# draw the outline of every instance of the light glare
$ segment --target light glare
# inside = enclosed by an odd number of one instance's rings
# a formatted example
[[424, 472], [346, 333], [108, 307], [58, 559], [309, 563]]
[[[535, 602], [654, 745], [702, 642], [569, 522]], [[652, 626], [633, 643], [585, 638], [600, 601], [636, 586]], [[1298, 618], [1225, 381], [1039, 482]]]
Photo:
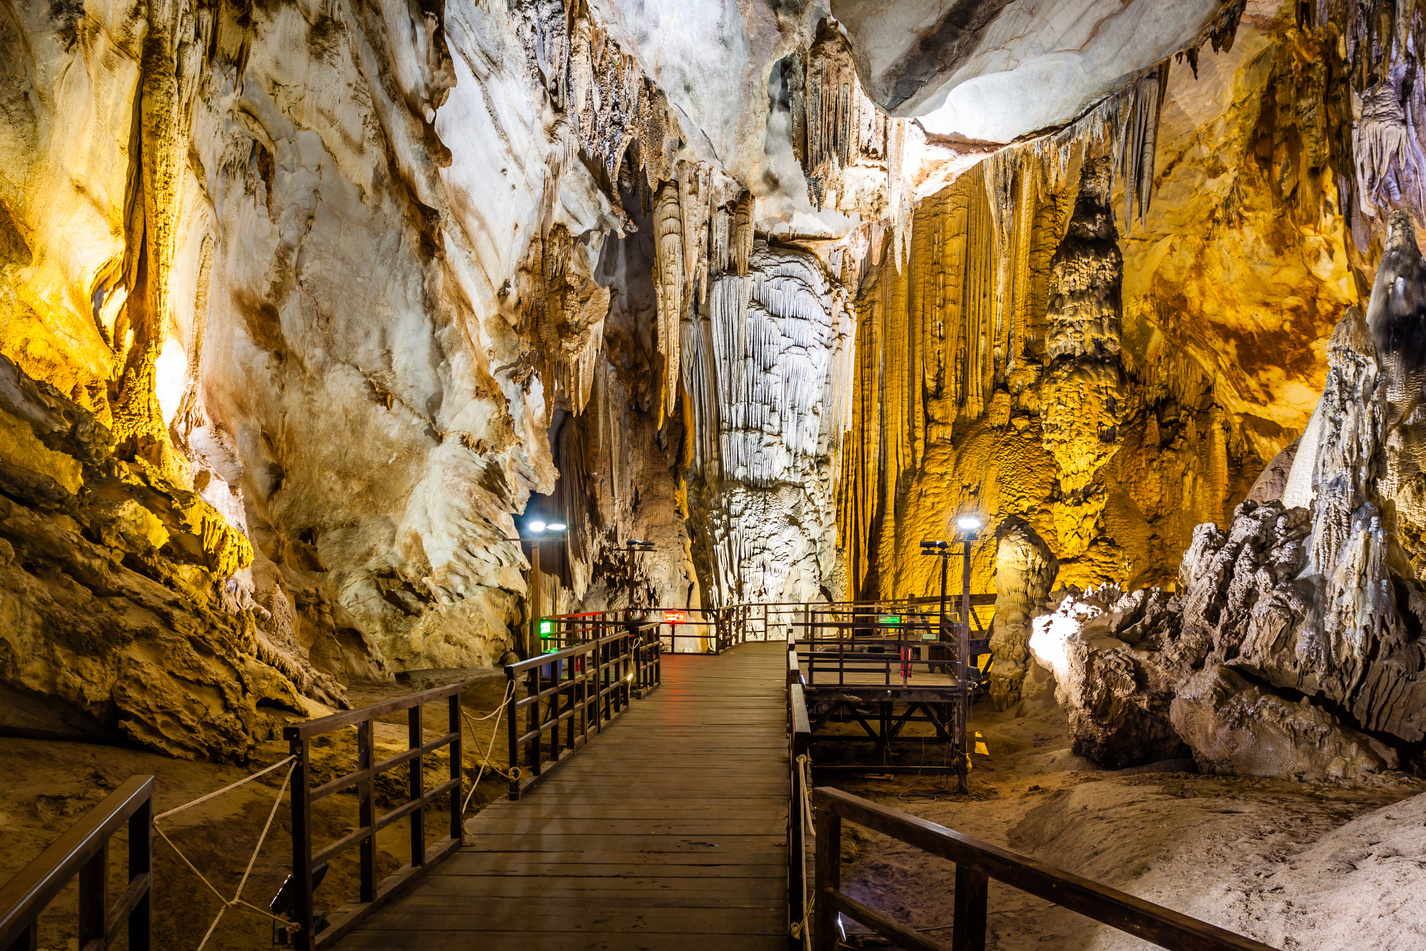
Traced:
[[566, 530], [567, 526], [565, 523], [554, 522], [556, 523], [550, 523], [546, 526], [548, 530], [557, 532]]
[[545, 522], [539, 520], [528, 523], [528, 529], [533, 532], [538, 533], [545, 531], [547, 526]]
[[971, 516], [963, 516], [956, 519], [956, 524], [962, 531], [977, 531], [982, 527], [982, 523], [977, 517]]

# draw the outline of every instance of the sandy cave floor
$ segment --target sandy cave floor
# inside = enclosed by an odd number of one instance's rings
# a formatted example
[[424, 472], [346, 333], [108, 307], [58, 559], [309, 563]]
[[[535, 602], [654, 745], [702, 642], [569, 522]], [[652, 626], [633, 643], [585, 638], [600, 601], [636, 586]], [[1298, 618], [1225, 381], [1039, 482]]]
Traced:
[[[132, 774], [155, 775], [155, 810], [159, 813], [223, 787], [289, 755], [288, 744], [280, 738], [284, 717], [274, 717], [270, 737], [243, 766], [177, 760], [141, 750], [93, 744], [0, 738], [0, 863], [0, 882], [6, 881]], [[170, 838], [223, 895], [232, 897], [288, 769], [284, 767], [160, 823]], [[159, 837], [155, 836], [154, 947], [183, 951], [197, 948], [222, 903]], [[397, 681], [351, 685], [347, 694], [354, 708], [458, 681], [467, 682], [462, 705], [475, 718], [497, 709], [507, 684], [503, 672], [492, 670], [444, 670], [402, 675]], [[291, 832], [289, 807], [284, 799], [242, 896], [265, 908], [289, 872]], [[236, 906], [225, 912], [204, 951], [267, 951], [273, 947], [271, 920]], [[76, 887], [73, 882], [42, 917], [41, 951], [71, 951], [78, 947], [75, 927]], [[356, 795], [340, 793], [314, 805], [314, 833], [319, 848], [357, 828]], [[355, 765], [354, 730], [313, 748], [313, 785], [350, 771]], [[317, 908], [332, 909], [357, 895], [356, 849], [335, 861], [318, 894]], [[378, 880], [409, 861], [409, 820], [402, 820], [378, 833]], [[467, 726], [462, 759], [469, 774], [478, 769], [497, 722], [492, 717]], [[406, 715], [402, 713], [376, 724], [377, 759], [407, 747]], [[397, 768], [377, 788], [378, 812], [405, 801], [406, 769]], [[127, 850], [126, 831], [111, 840], [109, 896], [122, 891]], [[507, 781], [487, 771], [466, 815], [506, 793]], [[444, 802], [426, 812], [426, 839], [432, 844], [448, 832], [448, 813]], [[446, 733], [445, 705], [427, 706], [423, 725], [429, 739]], [[449, 761], [442, 751], [426, 761], [427, 789], [448, 777]], [[507, 762], [503, 722], [490, 761], [502, 770]], [[127, 948], [123, 935], [112, 947]]]
[[[842, 787], [1287, 949], [1426, 951], [1426, 783], [1396, 775], [1369, 785], [1320, 785], [1196, 775], [1184, 761], [1120, 772], [1103, 771], [1072, 755], [1059, 711], [1043, 701], [1021, 717], [977, 709], [973, 723], [988, 753], [976, 756], [969, 797], [951, 793], [940, 777], [840, 779]], [[245, 767], [180, 761], [129, 748], [0, 738], [0, 831], [8, 845], [0, 856], [0, 880], [5, 880], [124, 779], [137, 772], [156, 775], [159, 812], [202, 795], [287, 756], [285, 742], [269, 739]], [[845, 880], [852, 895], [948, 942], [953, 890], [952, 866], [850, 826], [844, 831]], [[225, 895], [235, 887], [281, 783], [281, 770], [163, 823], [168, 834]], [[989, 947], [1126, 950], [1148, 946], [992, 882]], [[219, 906], [218, 901], [161, 840], [156, 843], [156, 947], [196, 948]], [[468, 680], [467, 710], [478, 717], [496, 708], [505, 683], [486, 672], [441, 671], [352, 689], [358, 705], [461, 679]], [[264, 906], [285, 875], [290, 833], [285, 806], [279, 810], [244, 895]], [[251, 911], [230, 909], [206, 947], [225, 951], [271, 948], [270, 922]], [[48, 913], [40, 947], [54, 951], [75, 948], [73, 885]], [[333, 840], [355, 826], [355, 797], [339, 795], [316, 806], [319, 841]], [[355, 892], [354, 859], [335, 866], [319, 894], [319, 906], [333, 907]], [[408, 827], [402, 822], [379, 836], [380, 875], [407, 861]], [[352, 743], [326, 746], [315, 759], [321, 780], [351, 768]], [[378, 728], [378, 752], [406, 743], [403, 718]], [[504, 780], [487, 774], [471, 810], [504, 794]], [[112, 862], [111, 894], [117, 893], [125, 846], [121, 833]], [[475, 725], [482, 754], [496, 722], [491, 718]], [[427, 819], [430, 841], [445, 833], [442, 810]], [[468, 732], [466, 767], [479, 766]], [[503, 741], [496, 740], [493, 762], [504, 767]], [[428, 765], [432, 779], [447, 767], [443, 761]], [[434, 709], [427, 714], [428, 732], [436, 733]]]
[[[1174, 761], [1118, 772], [1102, 770], [1072, 754], [1063, 718], [1052, 703], [1029, 704], [1029, 715], [998, 714], [978, 706], [971, 719], [989, 755], [974, 755], [970, 795], [954, 794], [954, 781], [928, 777], [842, 779], [837, 786], [1279, 947], [1320, 951], [1423, 951], [1426, 947], [1426, 783], [1398, 773], [1369, 785], [1314, 785], [1263, 779], [1197, 775], [1191, 761]], [[844, 883], [850, 895], [949, 944], [954, 885], [953, 865], [847, 823], [843, 831]], [[1153, 946], [992, 881], [989, 892], [988, 947], [1003, 950], [1041, 948], [1125, 951]], [[881, 948], [880, 939], [850, 930], [855, 943]]]

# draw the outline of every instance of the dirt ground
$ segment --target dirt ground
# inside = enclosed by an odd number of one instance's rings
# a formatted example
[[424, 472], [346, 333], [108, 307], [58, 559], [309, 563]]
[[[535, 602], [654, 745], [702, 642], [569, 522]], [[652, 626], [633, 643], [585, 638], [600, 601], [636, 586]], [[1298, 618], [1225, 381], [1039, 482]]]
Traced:
[[[1019, 717], [977, 708], [972, 719], [987, 752], [973, 757], [970, 795], [958, 795], [940, 778], [867, 779], [838, 782], [840, 787], [1284, 949], [1324, 951], [1424, 951], [1426, 942], [1426, 783], [1398, 773], [1369, 785], [1313, 785], [1271, 780], [1197, 775], [1191, 761], [1176, 761], [1119, 772], [1101, 770], [1072, 754], [1062, 718], [1051, 702], [1040, 701]], [[953, 865], [849, 825], [844, 828], [845, 884], [850, 895], [949, 944], [954, 888]], [[1153, 946], [992, 881], [989, 891], [988, 947], [1007, 951], [1037, 948], [1125, 951]], [[876, 948], [877, 939], [855, 941]]]
[[[970, 795], [955, 794], [941, 777], [840, 779], [841, 787], [1283, 948], [1328, 951], [1424, 951], [1426, 939], [1426, 783], [1399, 774], [1368, 785], [1319, 785], [1198, 775], [1182, 760], [1123, 772], [1103, 771], [1072, 755], [1058, 710], [1043, 698], [1018, 717], [977, 709], [973, 724], [986, 751], [974, 757]], [[130, 774], [153, 773], [159, 812], [199, 797], [288, 756], [279, 720], [251, 763], [240, 766], [178, 761], [134, 749], [0, 738], [0, 837], [0, 881], [6, 880]], [[857, 898], [948, 943], [953, 903], [953, 869], [949, 864], [849, 826], [844, 833], [847, 889]], [[286, 768], [162, 822], [163, 829], [222, 894], [231, 895], [268, 817]], [[1006, 951], [1039, 948], [1123, 951], [1148, 945], [992, 882], [988, 947]], [[155, 840], [156, 948], [196, 949], [221, 903], [160, 838]], [[467, 681], [466, 708], [475, 717], [495, 710], [503, 694], [504, 677], [495, 672], [437, 671], [352, 689], [353, 704], [365, 704], [458, 680]], [[264, 907], [287, 873], [290, 830], [285, 802], [277, 813], [244, 895]], [[271, 949], [271, 921], [246, 909], [228, 910], [205, 947], [219, 951]], [[317, 804], [314, 820], [319, 847], [356, 828], [356, 798], [348, 793]], [[40, 947], [49, 951], [76, 950], [73, 886], [48, 912]], [[332, 909], [355, 896], [355, 855], [334, 868], [319, 892], [319, 907]], [[318, 783], [354, 765], [354, 742], [347, 737], [319, 748], [314, 759]], [[409, 832], [404, 821], [379, 836], [379, 876], [406, 862]], [[466, 733], [465, 765], [475, 770], [498, 722], [490, 717]], [[405, 720], [401, 715], [378, 727], [378, 755], [406, 744]], [[505, 781], [488, 772], [469, 811], [505, 794]], [[126, 845], [121, 833], [111, 855], [111, 894], [117, 894]], [[445, 812], [428, 814], [428, 839], [445, 835]], [[444, 716], [433, 707], [425, 714], [429, 735], [444, 731]], [[406, 777], [398, 770], [384, 793], [388, 809]], [[503, 724], [491, 760], [505, 767]], [[433, 783], [449, 766], [439, 758], [427, 766]]]
[[[158, 814], [211, 792], [289, 756], [288, 744], [279, 738], [284, 720], [275, 718], [269, 738], [243, 766], [176, 760], [140, 750], [90, 744], [0, 738], [0, 864], [0, 883], [7, 880], [132, 774], [155, 776], [155, 809]], [[254, 781], [158, 823], [171, 840], [224, 896], [233, 896], [288, 770], [286, 765]], [[196, 948], [223, 904], [160, 836], [155, 835], [154, 948], [186, 951]], [[502, 671], [485, 670], [420, 672], [392, 682], [352, 685], [348, 696], [356, 707], [459, 681], [467, 682], [462, 704], [471, 717], [484, 717], [499, 706], [507, 683]], [[290, 810], [284, 796], [242, 896], [265, 909], [289, 871], [291, 841]], [[243, 907], [227, 909], [204, 951], [266, 951], [273, 947], [272, 920]], [[318, 849], [357, 828], [357, 797], [351, 792], [330, 797], [314, 805], [314, 840]], [[76, 888], [72, 883], [43, 916], [41, 951], [76, 951]], [[314, 747], [314, 786], [355, 767], [354, 730]], [[357, 896], [356, 849], [335, 862], [318, 892], [318, 909], [333, 909]], [[378, 879], [406, 863], [410, 855], [409, 820], [402, 820], [378, 833]], [[472, 775], [491, 741], [495, 718], [467, 723], [462, 759]], [[402, 713], [377, 723], [377, 759], [407, 747], [406, 715]], [[110, 841], [110, 898], [125, 887], [127, 832]], [[408, 772], [403, 766], [377, 787], [378, 813], [402, 801]], [[466, 816], [508, 791], [507, 782], [487, 769]], [[426, 840], [433, 843], [448, 833], [448, 808], [444, 802], [426, 812]], [[442, 703], [426, 707], [423, 726], [431, 739], [447, 732], [446, 706]], [[427, 788], [448, 778], [449, 760], [443, 750], [427, 760]], [[503, 721], [490, 760], [504, 770], [507, 758]], [[113, 947], [126, 948], [125, 936]]]

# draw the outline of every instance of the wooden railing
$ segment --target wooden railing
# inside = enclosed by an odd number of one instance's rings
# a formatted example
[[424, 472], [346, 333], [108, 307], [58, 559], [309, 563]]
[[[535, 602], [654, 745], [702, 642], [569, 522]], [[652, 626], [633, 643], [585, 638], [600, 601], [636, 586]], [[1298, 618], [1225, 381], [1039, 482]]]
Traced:
[[[71, 881], [78, 878], [78, 951], [103, 951], [116, 939], [121, 925], [127, 925], [128, 951], [149, 951], [152, 947], [152, 776], [133, 776], [101, 802], [0, 889], [0, 949], [7, 951], [35, 951], [39, 946], [39, 916]], [[128, 854], [129, 883], [111, 906], [107, 900], [109, 841], [126, 823], [129, 831]]]
[[[334, 942], [390, 897], [462, 844], [461, 683], [283, 728], [296, 761], [291, 794], [293, 858], [292, 886], [294, 890], [293, 918], [297, 926], [293, 947], [313, 951]], [[314, 872], [354, 846], [359, 847], [359, 898], [339, 908], [325, 928], [314, 930], [313, 883]], [[357, 769], [316, 787], [311, 787], [310, 743], [313, 738], [349, 727], [356, 728]], [[312, 805], [318, 801], [355, 786], [358, 796], [358, 828], [314, 854], [312, 838]], [[401, 819], [410, 817], [410, 862], [378, 883], [375, 879], [377, 833]], [[407, 710], [408, 749], [381, 761], [375, 761], [374, 724], [378, 718]], [[375, 781], [385, 772], [405, 765], [409, 770], [406, 802], [381, 816], [376, 815], [374, 797]], [[425, 839], [425, 806], [449, 795], [449, 835], [428, 848]], [[450, 721], [446, 733], [428, 741], [424, 738], [422, 705], [445, 700]], [[449, 749], [449, 779], [429, 790], [424, 789], [424, 758], [444, 747]]]
[[948, 951], [945, 946], [854, 899], [841, 890], [841, 822], [850, 821], [955, 863], [954, 905], [950, 951], [984, 951], [987, 926], [987, 885], [993, 879], [1171, 951], [1277, 951], [1270, 946], [970, 837], [931, 822], [834, 789], [818, 788], [813, 793], [816, 821], [814, 951], [834, 951], [838, 943], [837, 915], [844, 915], [868, 927], [898, 947], [920, 951]]
[[[633, 625], [643, 628], [652, 626], [660, 643], [667, 642], [670, 651], [680, 653], [719, 653], [717, 614], [710, 610], [640, 607], [635, 608], [542, 617], [539, 623], [540, 635], [536, 647], [542, 652], [550, 652], [582, 644]], [[670, 615], [683, 615], [681, 620], [669, 620]], [[693, 650], [685, 650], [685, 646], [692, 642]]]
[[805, 867], [808, 811], [803, 800], [810, 795], [810, 750], [812, 734], [795, 643], [789, 640], [787, 655], [787, 687], [790, 782], [789, 787], [788, 852], [788, 897], [790, 934], [795, 938], [800, 938], [809, 905]]
[[[661, 649], [655, 625], [625, 625], [618, 631], [504, 667], [512, 689], [507, 691], [506, 711], [509, 757], [511, 767], [510, 798], [515, 800], [604, 727], [606, 723], [623, 713], [634, 699], [655, 688], [661, 682]], [[521, 680], [525, 681], [523, 694], [517, 689]]]

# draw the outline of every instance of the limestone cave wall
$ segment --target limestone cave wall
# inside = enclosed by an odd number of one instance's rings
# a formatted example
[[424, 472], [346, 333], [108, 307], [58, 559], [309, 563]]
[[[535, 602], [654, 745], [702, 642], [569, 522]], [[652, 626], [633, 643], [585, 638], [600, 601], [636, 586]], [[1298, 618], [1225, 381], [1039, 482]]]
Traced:
[[954, 515], [973, 511], [989, 524], [973, 554], [974, 589], [991, 592], [999, 524], [1021, 518], [1056, 558], [1058, 585], [1169, 583], [1198, 523], [1225, 520], [1266, 465], [1306, 424], [1321, 386], [1326, 338], [1362, 287], [1328, 152], [1338, 122], [1320, 58], [1322, 39], [1299, 30], [1290, 9], [1255, 3], [1231, 47], [1167, 62], [1120, 96], [1054, 134], [1002, 150], [917, 205], [905, 262], [886, 255], [859, 282], [856, 396], [839, 493], [839, 518], [855, 593], [894, 596], [929, 592], [934, 566], [915, 556], [920, 539], [950, 536]]
[[[341, 705], [344, 682], [406, 669], [489, 665], [507, 649], [531, 602], [516, 518], [536, 496], [570, 524], [540, 601], [556, 610], [925, 593], [932, 569], [913, 549], [970, 509], [990, 523], [974, 553], [975, 586], [986, 591], [997, 560], [1035, 582], [1003, 593], [1022, 622], [1050, 586], [1170, 582], [1199, 522], [1224, 520], [1264, 468], [1307, 424], [1322, 384], [1330, 330], [1372, 282], [1389, 206], [1418, 203], [1414, 13], [1401, 19], [1394, 46], [1351, 5], [1294, 10], [1272, 2], [1184, 4], [1127, 56], [1104, 56], [1104, 42], [1143, 15], [1143, 2], [1066, 23], [1058, 13], [971, 23], [937, 69], [925, 69], [939, 32], [900, 48], [880, 30], [906, 21], [900, 3], [878, 20], [861, 3], [307, 0], [291, 4], [8, 1], [0, 25], [0, 370], [0, 642], [0, 683], [8, 728], [126, 735], [186, 755], [242, 756], [270, 706]], [[1093, 70], [1044, 101], [1007, 99], [1004, 81], [1038, 68], [1035, 44], [1060, 44]], [[998, 640], [1023, 662], [1023, 625]], [[159, 651], [203, 659], [161, 670]], [[962, 122], [995, 112], [995, 129]]]

